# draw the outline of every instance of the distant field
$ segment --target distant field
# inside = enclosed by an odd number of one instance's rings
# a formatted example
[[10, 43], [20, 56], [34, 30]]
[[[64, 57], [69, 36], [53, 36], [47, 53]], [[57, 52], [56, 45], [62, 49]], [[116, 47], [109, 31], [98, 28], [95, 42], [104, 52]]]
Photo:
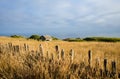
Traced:
[[[44, 42], [33, 40], [27, 40], [23, 38], [14, 38], [4, 37], [0, 37], [0, 44], [3, 45], [10, 43], [12, 43], [14, 45], [18, 45], [22, 47], [25, 43], [26, 44], [29, 46], [29, 51], [35, 50], [34, 51], [40, 50], [39, 49], [39, 48], [40, 43], [43, 47], [43, 52], [44, 50], [43, 56], [46, 56], [48, 50], [49, 55], [51, 53], [55, 54], [56, 52], [55, 50], [55, 46], [57, 45], [61, 48], [59, 49], [64, 49], [65, 55], [66, 57], [64, 58], [69, 59], [69, 53], [71, 49], [73, 49], [75, 53], [74, 59], [73, 62], [76, 63], [84, 62], [88, 64], [88, 51], [91, 50], [92, 52], [92, 67], [95, 67], [96, 59], [99, 59], [100, 67], [103, 68], [103, 63], [104, 59], [107, 59], [108, 61], [108, 67], [110, 70], [111, 61], [115, 60], [117, 64], [117, 72], [120, 72], [120, 42], [114, 42], [116, 43], [110, 42], [74, 42], [58, 41], [60, 40], [56, 41], [44, 41]], [[0, 61], [2, 60], [1, 58]], [[53, 55], [55, 56], [57, 55]], [[0, 66], [1, 68], [1, 64]]]

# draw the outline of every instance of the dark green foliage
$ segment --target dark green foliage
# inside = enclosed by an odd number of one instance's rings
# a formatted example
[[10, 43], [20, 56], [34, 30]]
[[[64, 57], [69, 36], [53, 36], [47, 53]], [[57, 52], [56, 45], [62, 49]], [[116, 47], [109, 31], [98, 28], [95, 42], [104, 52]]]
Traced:
[[13, 35], [9, 37], [16, 38], [26, 38], [24, 36], [18, 35]]
[[102, 37], [86, 37], [88, 38], [84, 38], [83, 40], [88, 41], [96, 41], [109, 42], [120, 42], [120, 38], [114, 38]]
[[31, 35], [29, 38], [29, 39], [40, 40], [40, 35]]
[[78, 38], [65, 38], [67, 39], [63, 39], [63, 41], [75, 42], [79, 42], [84, 41], [82, 39]]
[[108, 37], [110, 38], [106, 37], [87, 37], [83, 39], [79, 38], [69, 38], [63, 39], [63, 41], [76, 42], [87, 41], [91, 41], [104, 42], [120, 42], [120, 38], [112, 38]]
[[52, 36], [52, 39], [55, 40], [59, 40], [59, 38]]
[[120, 40], [120, 38], [99, 38], [99, 41], [110, 42], [119, 42]]
[[86, 41], [98, 41], [94, 38], [88, 37], [83, 39]]

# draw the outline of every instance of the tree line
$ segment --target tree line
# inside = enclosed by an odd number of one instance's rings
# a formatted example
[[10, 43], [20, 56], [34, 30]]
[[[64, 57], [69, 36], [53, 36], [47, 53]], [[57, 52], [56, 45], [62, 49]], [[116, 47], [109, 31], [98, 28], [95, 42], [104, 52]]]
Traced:
[[[68, 38], [62, 39], [63, 41], [74, 42], [79, 42], [86, 41], [90, 41], [103, 42], [120, 42], [120, 38], [108, 37], [87, 37], [83, 38]], [[31, 39], [38, 40], [39, 41], [41, 37], [41, 35], [34, 34], [29, 37], [25, 37], [20, 35], [12, 35], [9, 37], [16, 38], [22, 38]], [[51, 36], [53, 40], [61, 40], [61, 39], [57, 38], [58, 37]]]

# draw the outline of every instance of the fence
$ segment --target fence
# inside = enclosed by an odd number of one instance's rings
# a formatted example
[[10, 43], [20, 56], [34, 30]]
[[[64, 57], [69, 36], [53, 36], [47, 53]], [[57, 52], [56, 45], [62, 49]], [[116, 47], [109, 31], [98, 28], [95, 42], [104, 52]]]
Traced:
[[[120, 78], [120, 71], [117, 70], [117, 62], [114, 60], [111, 61], [111, 69], [108, 69], [108, 59], [104, 58], [105, 59], [100, 59], [96, 58], [96, 60], [92, 60], [92, 52], [90, 49], [88, 52], [88, 58], [85, 59], [88, 59], [88, 65], [85, 64], [85, 62], [74, 63], [75, 56], [75, 52], [72, 48], [69, 52], [68, 55], [66, 55], [64, 49], [60, 49], [60, 46], [56, 45], [55, 47], [55, 51], [57, 52], [49, 53], [49, 51], [45, 52], [44, 51], [44, 48], [41, 43], [38, 47], [39, 47], [39, 49], [35, 51], [31, 50], [30, 51], [29, 45], [25, 43], [23, 46], [18, 45], [14, 45], [11, 43], [9, 43], [4, 45], [2, 44], [0, 44], [0, 54], [7, 53], [12, 53], [12, 55], [15, 55], [17, 53], [22, 53], [20, 52], [29, 53], [36, 53], [34, 54], [30, 54], [30, 61], [33, 60], [38, 61], [45, 64], [43, 65], [44, 69], [46, 70], [44, 70], [42, 78], [45, 79], [47, 79], [45, 75], [45, 71], [47, 71], [49, 73], [49, 77], [52, 79], [57, 79], [58, 77], [60, 78], [69, 79], [73, 79], [75, 77], [79, 79], [82, 78], [89, 78], [91, 77], [96, 78], [94, 77], [100, 78], [98, 77], [105, 78], [113, 78], [115, 79]], [[68, 68], [69, 69], [65, 71], [70, 72], [65, 75], [60, 76], [60, 67], [64, 67], [64, 65], [66, 65], [67, 63]], [[103, 68], [104, 69], [100, 68], [100, 64], [102, 64], [98, 61], [103, 60]], [[94, 61], [96, 62], [94, 67], [93, 68], [92, 62]], [[32, 65], [29, 65], [30, 68], [32, 68]], [[44, 56], [44, 52], [45, 53], [46, 53], [46, 56]], [[69, 58], [69, 60], [66, 60], [66, 58]], [[56, 56], [57, 58], [57, 59], [55, 58]], [[47, 64], [48, 63], [50, 64]]]

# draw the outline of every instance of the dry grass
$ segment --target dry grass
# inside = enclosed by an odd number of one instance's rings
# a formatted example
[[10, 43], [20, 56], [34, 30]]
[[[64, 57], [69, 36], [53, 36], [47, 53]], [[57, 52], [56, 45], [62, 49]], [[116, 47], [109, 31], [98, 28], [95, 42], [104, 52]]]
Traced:
[[[108, 70], [111, 70], [111, 61], [115, 60], [117, 64], [117, 72], [120, 72], [120, 47], [120, 42], [113, 43], [103, 42], [71, 42], [57, 41], [45, 42], [41, 42], [33, 40], [28, 40], [21, 38], [21, 39], [16, 38], [0, 37], [0, 43], [1, 45], [5, 45], [9, 43], [11, 43], [14, 45], [18, 45], [21, 47], [23, 47], [25, 42], [28, 46], [29, 44], [29, 51], [33, 51], [32, 53], [30, 52], [25, 53], [24, 51], [20, 50], [20, 53], [18, 53], [14, 55], [10, 53], [8, 49], [4, 49], [4, 51], [0, 56], [0, 77], [3, 78], [9, 79], [11, 78], [22, 79], [27, 78], [34, 79], [32, 78], [38, 79], [36, 78], [44, 79], [44, 74], [46, 79], [56, 79], [54, 74], [52, 74], [59, 73], [56, 75], [60, 75], [61, 72], [62, 77], [61, 76], [57, 76], [60, 78], [58, 79], [64, 79], [63, 78], [68, 79], [70, 79], [65, 77], [67, 76], [68, 78], [71, 73], [71, 79], [79, 79], [78, 75], [74, 75], [79, 71], [74, 72], [76, 73], [71, 72], [70, 68], [72, 67], [72, 63], [70, 66], [69, 55], [69, 53], [71, 49], [73, 49], [75, 53], [74, 61], [73, 66], [77, 65], [80, 65], [81, 62], [84, 62], [86, 67], [88, 64], [88, 50], [91, 50], [92, 52], [92, 64], [91, 62], [92, 68], [95, 68], [96, 66], [96, 59], [99, 59], [99, 66], [101, 69], [105, 69], [103, 67], [103, 63], [104, 59], [107, 59], [108, 61], [108, 66], [107, 64]], [[47, 50], [50, 58], [52, 53], [53, 55], [54, 53], [54, 58], [55, 58], [54, 65], [53, 62], [49, 65], [50, 62], [49, 61], [43, 62], [39, 60], [39, 61], [35, 59], [36, 55], [36, 52], [34, 51], [39, 51], [39, 47], [40, 43], [43, 47], [43, 55], [46, 59], [47, 57]], [[62, 60], [61, 63], [63, 64], [56, 64], [55, 62], [57, 62], [57, 58], [55, 48], [56, 44], [57, 45], [61, 48], [59, 49], [64, 49], [65, 54], [65, 58], [64, 63]], [[53, 77], [50, 77], [50, 75], [48, 75], [50, 70], [49, 69], [52, 69], [53, 67], [53, 73], [52, 70], [50, 72]], [[81, 71], [81, 73], [85, 71], [84, 69], [77, 69]], [[91, 74], [89, 78], [94, 78]], [[30, 56], [32, 56], [32, 60], [31, 61]], [[83, 78], [81, 74], [81, 79]], [[31, 65], [33, 66], [30, 66]], [[17, 77], [14, 77], [15, 76]], [[99, 79], [99, 76], [98, 77]], [[20, 78], [17, 78], [18, 77]]]

